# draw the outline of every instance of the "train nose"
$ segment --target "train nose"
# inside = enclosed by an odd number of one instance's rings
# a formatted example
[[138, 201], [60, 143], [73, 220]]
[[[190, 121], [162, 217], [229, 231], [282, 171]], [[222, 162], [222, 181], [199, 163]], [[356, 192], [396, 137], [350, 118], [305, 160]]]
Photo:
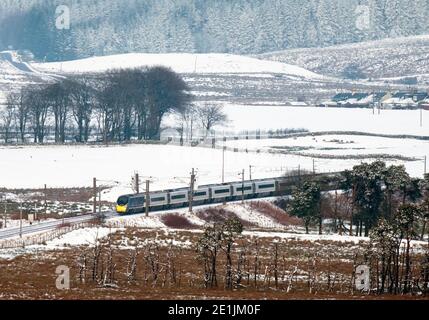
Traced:
[[125, 206], [117, 205], [116, 208], [116, 212], [119, 213], [126, 213], [127, 209], [127, 208], [126, 204]]

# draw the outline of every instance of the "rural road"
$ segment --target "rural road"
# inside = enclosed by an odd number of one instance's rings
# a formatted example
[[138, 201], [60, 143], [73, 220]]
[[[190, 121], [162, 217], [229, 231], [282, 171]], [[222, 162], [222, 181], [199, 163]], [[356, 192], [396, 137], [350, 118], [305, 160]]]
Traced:
[[4, 52], [0, 52], [0, 60], [4, 60], [10, 63], [13, 67], [22, 72], [29, 73], [39, 77], [45, 77], [49, 79], [53, 79], [64, 78], [64, 77], [59, 75], [40, 72], [32, 67], [31, 65], [18, 59], [14, 56], [12, 52], [8, 51], [2, 51]]

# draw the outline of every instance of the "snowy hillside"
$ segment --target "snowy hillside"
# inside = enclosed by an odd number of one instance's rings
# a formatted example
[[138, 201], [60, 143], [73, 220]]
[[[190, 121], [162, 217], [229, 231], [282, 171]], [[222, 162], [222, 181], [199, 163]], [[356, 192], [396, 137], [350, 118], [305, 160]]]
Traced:
[[29, 64], [22, 60], [20, 56], [14, 51], [2, 51], [0, 54], [0, 104], [5, 103], [7, 93], [11, 91], [15, 91], [23, 86], [44, 81], [48, 81], [52, 79], [52, 75], [41, 73], [33, 69]]
[[299, 67], [293, 65], [278, 62], [268, 61], [236, 55], [222, 54], [153, 54], [133, 53], [128, 54], [89, 58], [85, 59], [64, 62], [48, 63], [38, 63], [32, 64], [37, 70], [49, 72], [72, 73], [101, 72], [108, 70], [122, 68], [139, 68], [149, 66], [156, 66], [160, 65], [168, 67], [179, 73], [188, 73], [211, 74], [215, 73], [228, 74], [259, 73], [267, 73], [282, 74], [297, 77], [316, 79], [322, 77], [314, 73]]
[[[131, 52], [151, 52], [155, 53], [178, 52], [223, 52], [239, 54], [254, 54], [290, 48], [315, 47], [373, 39], [380, 39], [392, 36], [424, 34], [428, 32], [427, 14], [429, 5], [427, 1], [383, 0], [371, 1], [349, 0], [328, 0], [308, 1], [286, 0], [260, 0], [256, 1], [242, 0], [229, 1], [225, 0], [210, 1], [182, 0], [178, 1], [164, 0], [129, 0], [115, 1], [109, 0], [85, 1], [70, 0], [66, 1], [50, 0], [1, 0], [0, 5], [0, 50], [12, 46], [16, 48], [25, 48], [33, 52], [37, 58], [52, 61]], [[54, 9], [59, 4], [72, 5], [72, 32], [57, 32], [53, 23]], [[366, 28], [357, 28], [356, 22], [362, 5], [366, 5], [371, 13], [371, 24]]]
[[6, 93], [15, 88], [17, 84], [25, 84], [32, 83], [34, 79], [31, 75], [17, 68], [12, 64], [10, 60], [6, 58], [6, 54], [4, 52], [0, 52], [0, 104], [4, 103], [6, 99]]
[[354, 64], [359, 67], [360, 71], [369, 78], [400, 77], [427, 74], [429, 74], [429, 35], [406, 37], [358, 43], [354, 44], [333, 46], [324, 48], [314, 48], [289, 50], [264, 54], [257, 57], [287, 63], [293, 63], [316, 73], [333, 76], [341, 76], [346, 67]]

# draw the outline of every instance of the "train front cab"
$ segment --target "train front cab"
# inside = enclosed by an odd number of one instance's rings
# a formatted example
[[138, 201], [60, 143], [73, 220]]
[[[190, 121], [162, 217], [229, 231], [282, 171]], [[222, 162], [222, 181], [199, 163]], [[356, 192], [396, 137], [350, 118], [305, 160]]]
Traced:
[[116, 206], [116, 212], [119, 214], [126, 214], [128, 211], [129, 196], [125, 196], [120, 196], [117, 201]]

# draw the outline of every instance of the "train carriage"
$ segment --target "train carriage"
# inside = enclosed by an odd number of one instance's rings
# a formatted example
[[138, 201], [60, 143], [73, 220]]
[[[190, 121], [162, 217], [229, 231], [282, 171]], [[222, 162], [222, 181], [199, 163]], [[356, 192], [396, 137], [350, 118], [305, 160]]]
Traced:
[[234, 184], [232, 185], [233, 193], [232, 195], [236, 198], [242, 197], [244, 195], [247, 199], [249, 196], [253, 196], [255, 194], [254, 183], [250, 182], [245, 182], [247, 183], [240, 183]]
[[169, 205], [177, 207], [178, 206], [182, 206], [189, 202], [189, 191], [187, 190], [183, 190], [179, 191], [171, 192], [169, 194]]
[[259, 195], [274, 195], [274, 194], [276, 191], [276, 180], [267, 180], [265, 181], [260, 181], [255, 183], [255, 193]]
[[232, 197], [232, 186], [228, 184], [229, 185], [223, 185], [211, 187], [211, 199], [215, 201], [219, 200], [220, 199], [228, 199]]

